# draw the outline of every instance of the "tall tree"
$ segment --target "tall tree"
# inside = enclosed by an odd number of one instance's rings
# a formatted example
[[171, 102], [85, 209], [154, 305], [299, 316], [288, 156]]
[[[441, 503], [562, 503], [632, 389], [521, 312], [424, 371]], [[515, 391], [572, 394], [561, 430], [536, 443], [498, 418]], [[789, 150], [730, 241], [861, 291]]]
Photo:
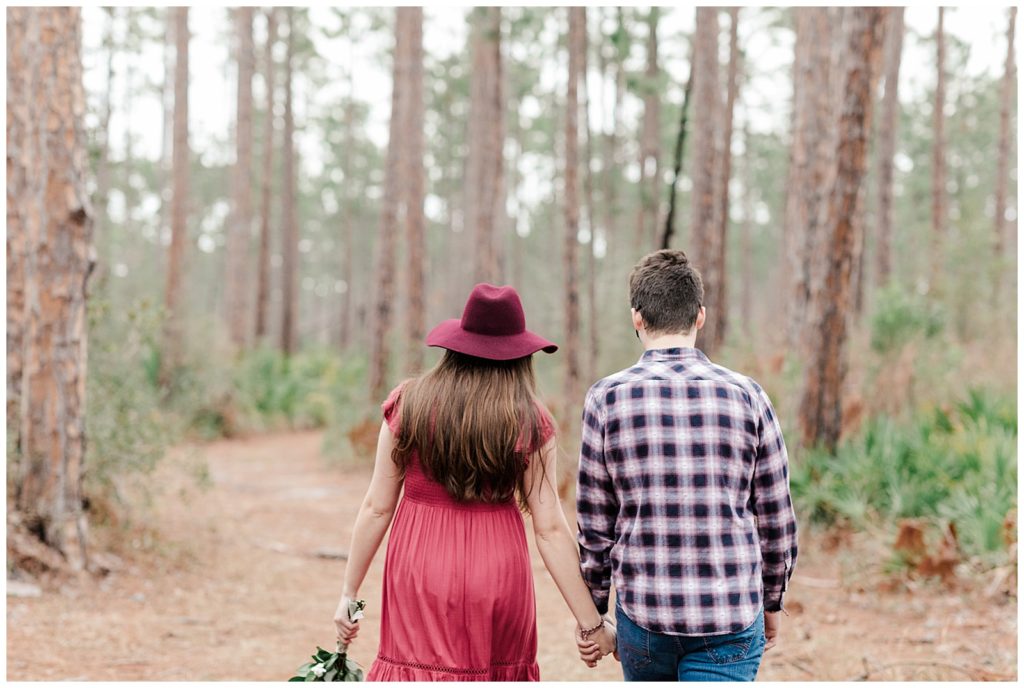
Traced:
[[1001, 94], [1000, 121], [995, 189], [995, 214], [994, 241], [997, 258], [1001, 258], [1005, 247], [1010, 245], [1006, 212], [1012, 144], [1011, 113], [1014, 101], [1014, 86], [1016, 82], [1016, 72], [1014, 52], [1015, 26], [1017, 7], [1009, 8], [1009, 18], [1007, 32], [1007, 48]]
[[264, 123], [259, 246], [257, 262], [257, 285], [255, 323], [255, 336], [258, 341], [264, 339], [268, 333], [270, 297], [271, 225], [271, 215], [273, 164], [273, 157], [275, 137], [275, 66], [273, 52], [277, 39], [276, 7], [271, 7], [266, 11], [267, 33], [264, 56], [265, 117]]
[[406, 108], [405, 141], [402, 152], [404, 164], [402, 187], [405, 193], [405, 218], [408, 247], [407, 292], [408, 344], [407, 369], [410, 374], [418, 373], [423, 365], [423, 340], [425, 333], [425, 272], [426, 250], [424, 209], [425, 183], [423, 130], [424, 126], [424, 84], [423, 7], [397, 8], [399, 29], [405, 33], [397, 38], [407, 45], [408, 64], [405, 70]]
[[810, 295], [815, 278], [812, 274], [812, 258], [821, 239], [829, 189], [830, 164], [835, 153], [834, 134], [834, 87], [831, 82], [832, 46], [832, 24], [828, 8], [794, 8], [796, 31], [794, 70], [794, 98], [789, 166], [786, 190], [783, 248], [787, 263], [788, 285], [785, 290], [791, 295], [786, 301], [787, 340], [790, 349], [795, 350], [804, 342], [803, 330], [807, 323]]
[[743, 334], [749, 337], [753, 332], [752, 322], [753, 316], [753, 283], [754, 279], [751, 240], [754, 212], [754, 199], [752, 165], [753, 155], [751, 148], [752, 143], [749, 128], [749, 113], [745, 117], [743, 132], [744, 150], [742, 172], [742, 195], [743, 221], [741, 225], [740, 248], [740, 275], [741, 281], [740, 312]]
[[610, 129], [605, 137], [604, 161], [602, 165], [606, 248], [605, 262], [611, 264], [613, 256], [617, 254], [615, 247], [622, 238], [622, 233], [617, 231], [621, 209], [619, 205], [620, 159], [620, 150], [621, 106], [625, 89], [625, 70], [622, 63], [629, 51], [630, 43], [622, 7], [615, 7], [615, 30], [608, 44], [611, 55], [607, 59], [612, 89], [612, 105], [610, 109]]
[[374, 272], [373, 310], [371, 320], [371, 346], [368, 384], [371, 398], [382, 399], [387, 392], [387, 371], [390, 354], [390, 334], [395, 284], [394, 278], [397, 242], [399, 209], [401, 196], [401, 152], [404, 130], [407, 95], [403, 87], [408, 83], [409, 56], [411, 52], [405, 38], [409, 33], [405, 26], [409, 14], [396, 12], [395, 43], [392, 74], [392, 88], [389, 136], [385, 168], [384, 189], [381, 205], [380, 230], [378, 234]]
[[578, 118], [579, 110], [578, 87], [581, 78], [585, 47], [586, 11], [585, 7], [569, 7], [568, 49], [568, 77], [565, 128], [564, 208], [565, 216], [564, 258], [563, 267], [565, 289], [566, 371], [564, 391], [567, 416], [579, 399], [581, 373], [579, 361], [580, 315], [577, 267], [577, 252], [580, 214], [578, 169], [579, 165], [578, 138]]
[[580, 116], [582, 120], [584, 147], [584, 174], [583, 181], [586, 224], [589, 234], [586, 257], [587, 263], [587, 282], [588, 332], [589, 336], [587, 364], [587, 379], [597, 379], [600, 334], [599, 323], [599, 310], [597, 302], [598, 265], [595, 251], [598, 235], [599, 225], [594, 199], [593, 151], [592, 134], [589, 120], [590, 104], [590, 89], [588, 85], [589, 44], [588, 27], [584, 23], [582, 57], [579, 87], [580, 91]]
[[881, 107], [881, 117], [878, 129], [878, 194], [876, 252], [876, 283], [880, 286], [886, 285], [890, 278], [893, 211], [893, 183], [895, 144], [899, 118], [899, 107], [898, 86], [904, 34], [904, 7], [893, 7], [888, 14], [884, 61], [885, 89]]
[[232, 171], [232, 200], [231, 217], [227, 229], [226, 250], [225, 313], [232, 342], [237, 349], [246, 343], [249, 286], [247, 276], [247, 266], [252, 219], [251, 196], [252, 158], [252, 111], [253, 105], [252, 80], [255, 69], [252, 26], [254, 11], [253, 7], [240, 7], [234, 10], [237, 27], [236, 60], [238, 71], [237, 87], [236, 158]]
[[182, 364], [183, 348], [183, 323], [182, 280], [188, 231], [189, 171], [188, 113], [189, 45], [188, 7], [178, 7], [173, 9], [175, 44], [175, 70], [172, 169], [171, 239], [168, 254], [166, 276], [163, 351], [161, 362], [161, 383], [165, 389], [169, 387], [173, 373]]
[[814, 290], [811, 301], [813, 332], [807, 332], [809, 355], [800, 405], [800, 420], [803, 440], [806, 445], [822, 445], [831, 450], [836, 447], [842, 427], [842, 388], [846, 371], [845, 351], [849, 310], [851, 306], [851, 276], [857, 231], [864, 231], [852, 220], [866, 169], [867, 136], [870, 129], [873, 104], [874, 66], [883, 41], [883, 23], [887, 9], [857, 7], [848, 8], [843, 27], [843, 68], [840, 75], [843, 96], [837, 133], [838, 139], [834, 156], [835, 173], [827, 208], [825, 238], [816, 257], [825, 265], [824, 277], [819, 289]]
[[694, 78], [693, 71], [693, 53], [691, 47], [690, 62], [690, 71], [685, 86], [674, 150], [673, 180], [669, 183], [669, 199], [667, 215], [664, 228], [660, 242], [660, 248], [665, 249], [670, 247], [671, 239], [675, 231], [675, 222], [677, 199], [677, 190], [682, 169], [689, 108]]
[[474, 236], [474, 280], [479, 281], [498, 282], [502, 276], [498, 217], [504, 217], [505, 208], [503, 171], [504, 117], [506, 103], [503, 88], [501, 45], [502, 11], [500, 7], [476, 7], [471, 12], [470, 43], [471, 65], [468, 135], [469, 150], [466, 162], [464, 224]]
[[281, 255], [282, 253], [281, 290], [282, 295], [281, 308], [280, 350], [287, 355], [294, 353], [297, 343], [298, 291], [298, 222], [296, 202], [296, 167], [294, 143], [293, 78], [296, 31], [294, 7], [287, 7], [286, 15], [288, 27], [284, 80], [285, 99], [283, 144], [282, 148], [283, 172]]
[[719, 340], [717, 332], [725, 310], [724, 303], [719, 300], [720, 286], [723, 275], [719, 271], [719, 214], [721, 210], [716, 191], [719, 180], [719, 122], [721, 111], [718, 54], [719, 25], [717, 8], [699, 6], [696, 11], [693, 69], [694, 79], [694, 154], [692, 164], [692, 258], [701, 271], [704, 283], [707, 320], [701, 335], [703, 349], [711, 353]]
[[29, 8], [23, 45], [30, 54], [27, 61], [16, 60], [8, 69], [32, 65], [27, 81], [35, 120], [24, 134], [31, 144], [20, 150], [25, 155], [37, 156], [23, 187], [30, 197], [20, 205], [24, 212], [20, 228], [25, 231], [24, 270], [24, 328], [19, 449], [22, 460], [16, 486], [16, 504], [30, 530], [78, 565], [85, 565], [85, 521], [82, 509], [82, 471], [85, 452], [86, 370], [86, 288], [93, 263], [91, 210], [86, 191], [86, 148], [82, 117], [86, 106], [82, 78], [80, 9], [67, 7]]
[[937, 74], [933, 115], [932, 211], [932, 227], [931, 260], [928, 282], [933, 285], [939, 272], [943, 239], [945, 234], [946, 222], [946, 180], [944, 110], [946, 98], [944, 8], [938, 7], [938, 19], [935, 36], [936, 46], [936, 70]]
[[658, 239], [659, 215], [659, 187], [660, 117], [661, 91], [657, 31], [661, 9], [657, 6], [650, 6], [647, 21], [646, 64], [642, 86], [644, 109], [640, 139], [640, 200], [637, 225], [637, 242], [639, 246], [654, 246]]
[[[29, 137], [36, 120], [31, 89], [35, 67], [32, 61], [36, 56], [33, 50], [38, 34], [38, 20], [30, 9], [22, 7], [7, 7], [7, 95], [8, 99], [6, 149], [7, 214], [6, 235], [7, 298], [6, 302], [7, 382], [7, 430], [10, 444], [19, 445], [20, 402], [24, 359], [26, 246], [28, 234], [26, 205], [31, 195], [29, 185], [38, 174], [33, 167], [40, 163]], [[31, 27], [37, 33], [31, 37], [27, 35]]]
[[720, 305], [716, 314], [716, 325], [713, 329], [715, 340], [709, 340], [711, 350], [719, 350], [723, 344], [728, 323], [726, 252], [730, 213], [730, 201], [729, 188], [732, 170], [732, 144], [734, 111], [738, 88], [738, 76], [740, 55], [738, 44], [738, 6], [729, 9], [730, 21], [730, 55], [727, 73], [727, 96], [723, 119], [719, 183], [718, 181], [719, 208], [716, 218], [718, 222], [717, 236], [718, 248], [716, 272], [718, 277], [716, 300]]

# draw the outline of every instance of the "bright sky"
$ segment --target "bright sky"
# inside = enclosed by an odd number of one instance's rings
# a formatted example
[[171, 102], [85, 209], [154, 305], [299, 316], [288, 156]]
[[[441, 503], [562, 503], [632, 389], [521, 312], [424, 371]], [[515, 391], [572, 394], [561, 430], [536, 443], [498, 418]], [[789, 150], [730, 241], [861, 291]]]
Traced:
[[[232, 27], [227, 8], [196, 6], [190, 12], [191, 41], [190, 136], [193, 149], [210, 162], [232, 160], [231, 130], [235, 106], [235, 69], [230, 52]], [[330, 107], [344, 92], [343, 67], [352, 64], [355, 96], [372, 104], [371, 116], [367, 124], [370, 136], [381, 145], [386, 144], [390, 89], [389, 59], [385, 56], [392, 38], [383, 31], [369, 32], [367, 26], [357, 25], [351, 36], [317, 42], [322, 55], [327, 56], [331, 85], [316, 94], [306, 94], [301, 78], [297, 79], [296, 116], [300, 126], [299, 145], [306, 170], [318, 173], [320, 166], [316, 133], [300, 131], [307, 96], [318, 106]], [[752, 81], [741, 88], [740, 123], [749, 111], [752, 130], [785, 131], [791, 85], [792, 33], [765, 30], [766, 18], [755, 7], [740, 10], [740, 41], [755, 71]], [[135, 157], [159, 158], [162, 141], [162, 106], [158, 90], [164, 71], [162, 47], [151, 41], [139, 56], [122, 56], [113, 64], [115, 111], [110, 127], [115, 157], [123, 154], [126, 129], [131, 132]], [[997, 7], [947, 8], [946, 30], [970, 46], [967, 71], [973, 75], [981, 73], [1002, 74], [1005, 51], [1006, 9]], [[934, 47], [929, 41], [936, 25], [937, 9], [921, 6], [906, 9], [907, 32], [901, 74], [901, 96], [919, 93], [934, 83]], [[678, 104], [687, 74], [688, 37], [694, 26], [693, 8], [664, 8], [659, 31], [659, 54], [671, 80], [665, 99]], [[428, 7], [425, 11], [424, 41], [427, 53], [440, 57], [465, 48], [467, 7]], [[86, 6], [83, 10], [85, 82], [90, 98], [98, 104], [106, 85], [106, 56], [100, 48], [107, 19], [102, 8]], [[542, 77], [542, 86], [564, 82], [564, 60], [552, 60]], [[333, 29], [337, 22], [328, 6], [311, 8], [313, 23]], [[259, 66], [266, 23], [259, 12], [255, 23], [257, 60]], [[627, 68], [639, 68], [644, 60], [642, 41], [638, 41]], [[639, 101], [626, 102], [623, 116], [634, 119], [640, 117]], [[590, 115], [593, 128], [600, 128], [600, 106], [595, 94]], [[550, 31], [559, 30], [565, 21], [562, 12], [553, 12]], [[590, 74], [591, 93], [599, 93], [600, 76]], [[262, 81], [254, 80], [254, 97], [262, 99]], [[588, 12], [594, 31], [599, 20], [597, 11]], [[131, 68], [133, 88], [127, 89], [126, 73]], [[723, 61], [727, 56], [727, 40], [722, 32]], [[162, 24], [149, 23], [153, 32], [162, 32]], [[119, 24], [114, 29], [120, 36], [125, 28]], [[130, 101], [130, 116], [124, 111]]]

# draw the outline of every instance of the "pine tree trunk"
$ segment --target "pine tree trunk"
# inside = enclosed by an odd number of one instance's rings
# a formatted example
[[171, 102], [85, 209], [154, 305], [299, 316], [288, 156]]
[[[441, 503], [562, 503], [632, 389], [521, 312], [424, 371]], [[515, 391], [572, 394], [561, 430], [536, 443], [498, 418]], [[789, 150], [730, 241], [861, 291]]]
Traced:
[[276, 8], [270, 7], [267, 11], [267, 35], [264, 58], [266, 101], [265, 105], [266, 111], [264, 125], [259, 246], [257, 262], [257, 287], [255, 317], [255, 339], [261, 343], [267, 336], [269, 327], [271, 239], [271, 214], [273, 187], [272, 183], [273, 171], [273, 156], [275, 140], [275, 67], [273, 53], [273, 48], [277, 41]]
[[405, 192], [405, 218], [408, 247], [407, 289], [408, 293], [407, 326], [408, 342], [407, 370], [411, 375], [420, 372], [423, 365], [425, 326], [425, 270], [426, 254], [424, 209], [425, 183], [423, 130], [424, 126], [424, 86], [423, 7], [398, 8], [397, 13], [406, 17], [399, 23], [406, 33], [398, 38], [407, 44], [406, 52], [408, 64], [404, 70], [407, 80], [404, 86], [406, 90], [406, 119], [403, 155], [404, 161], [403, 188]]
[[237, 26], [237, 52], [236, 61], [238, 68], [236, 142], [236, 160], [232, 172], [232, 216], [228, 225], [226, 248], [225, 312], [232, 342], [237, 349], [245, 345], [247, 336], [248, 292], [247, 266], [252, 219], [251, 194], [252, 158], [252, 79], [255, 68], [254, 61], [252, 26], [254, 11], [252, 7], [240, 7], [235, 10]]
[[[63, 553], [76, 569], [86, 565], [85, 521], [82, 509], [82, 471], [85, 452], [87, 283], [93, 264], [91, 209], [86, 191], [86, 149], [84, 129], [85, 97], [82, 79], [80, 9], [63, 7], [8, 11], [28, 13], [24, 45], [30, 56], [29, 96], [35, 117], [30, 130], [22, 131], [31, 149], [22, 152], [36, 157], [23, 186], [29, 197], [23, 201], [25, 322], [21, 390], [19, 453], [23, 458], [17, 484], [16, 504], [29, 530]], [[19, 60], [7, 68], [26, 66]]]
[[724, 343], [728, 320], [728, 307], [726, 258], [729, 223], [729, 187], [732, 169], [732, 148], [734, 109], [738, 90], [739, 51], [738, 44], [738, 8], [734, 7], [729, 9], [730, 19], [730, 58], [727, 74], [727, 97], [723, 119], [720, 168], [721, 174], [718, 187], [719, 201], [717, 240], [718, 248], [716, 273], [719, 277], [717, 288], [716, 299], [719, 306], [716, 313], [716, 322], [713, 331], [716, 338], [712, 341], [708, 339], [710, 351], [718, 351]]
[[[620, 140], [621, 104], [625, 87], [625, 72], [620, 58], [618, 45], [612, 44], [615, 55], [611, 62], [613, 95], [611, 114], [611, 130], [606, 137], [605, 163], [603, 167], [606, 222], [606, 241], [607, 247], [605, 259], [606, 264], [611, 266], [619, 253], [618, 248], [624, 238], [622, 232], [618, 231], [621, 209], [619, 205], [618, 189], [620, 182]], [[622, 7], [616, 7], [616, 35], [626, 35]]]
[[347, 149], [342, 162], [344, 186], [341, 190], [343, 200], [342, 237], [342, 276], [346, 286], [340, 300], [341, 309], [339, 335], [339, 348], [346, 351], [351, 341], [353, 292], [355, 288], [354, 270], [356, 264], [354, 259], [355, 243], [352, 193], [348, 190], [348, 180], [352, 179], [352, 145], [354, 140], [355, 122], [355, 103], [353, 97], [353, 82], [351, 68], [347, 72], [348, 86], [343, 118], [343, 129]]
[[690, 61], [690, 72], [684, 90], [683, 100], [680, 114], [680, 118], [674, 150], [673, 176], [669, 186], [669, 200], [666, 220], [660, 243], [660, 249], [669, 249], [675, 230], [675, 222], [679, 181], [681, 174], [684, 155], [688, 116], [694, 79], [693, 70], [693, 47], [691, 47]]
[[105, 91], [99, 129], [98, 158], [95, 165], [96, 171], [96, 186], [92, 204], [95, 210], [94, 233], [99, 245], [99, 257], [95, 279], [101, 282], [105, 281], [103, 277], [108, 270], [112, 253], [110, 224], [108, 210], [111, 181], [110, 142], [110, 123], [112, 112], [115, 49], [114, 40], [115, 7], [105, 8], [106, 18], [103, 43], [106, 57]]
[[1002, 260], [1006, 247], [1010, 246], [1010, 233], [1006, 216], [1012, 141], [1011, 115], [1014, 102], [1014, 88], [1016, 81], [1016, 72], [1014, 51], [1016, 7], [1010, 7], [1009, 12], [1009, 19], [1007, 31], [1007, 49], [1001, 94], [1000, 119], [995, 190], [995, 209], [994, 242], [997, 261]]
[[387, 393], [388, 364], [390, 355], [390, 334], [395, 285], [395, 270], [399, 207], [401, 195], [401, 150], [406, 119], [407, 95], [402, 88], [409, 82], [406, 73], [408, 68], [410, 48], [403, 38], [407, 33], [404, 26], [406, 14], [396, 12], [396, 37], [393, 61], [391, 109], [385, 171], [384, 192], [381, 203], [381, 217], [377, 245], [374, 275], [373, 308], [371, 315], [371, 351], [368, 383], [371, 399], [383, 399]]
[[582, 119], [584, 146], [584, 203], [590, 239], [587, 245], [587, 296], [589, 335], [587, 365], [587, 380], [597, 380], [599, 348], [599, 311], [597, 301], [598, 266], [595, 253], [595, 249], [598, 233], [597, 215], [594, 200], [594, 184], [592, 168], [593, 156], [592, 134], [589, 121], [590, 101], [590, 90], [587, 81], [589, 44], [586, 22], [584, 22], [580, 82], [580, 108], [579, 115]]
[[741, 227], [740, 258], [741, 287], [740, 312], [744, 336], [750, 337], [753, 333], [752, 320], [753, 316], [752, 297], [754, 276], [751, 243], [753, 227], [754, 205], [751, 140], [749, 129], [749, 122], [745, 122], [743, 134], [744, 138], [744, 151], [742, 177], [743, 181], [743, 194], [742, 198], [743, 220]]
[[816, 282], [816, 272], [813, 259], [821, 242], [833, 170], [832, 157], [835, 153], [835, 120], [834, 87], [831, 76], [832, 54], [832, 24], [828, 8], [801, 8], [794, 8], [796, 19], [796, 47], [794, 71], [795, 92], [792, 140], [786, 202], [784, 243], [788, 265], [790, 297], [787, 301], [787, 337], [790, 350], [798, 351], [804, 340], [810, 294]]
[[166, 390], [170, 386], [173, 374], [182, 363], [183, 353], [183, 326], [182, 279], [188, 230], [189, 191], [188, 90], [189, 68], [189, 42], [188, 9], [179, 7], [173, 10], [175, 42], [175, 93], [173, 127], [171, 229], [171, 242], [169, 247], [166, 274], [163, 356], [161, 360], [161, 384]]
[[857, 7], [848, 9], [843, 32], [843, 67], [840, 74], [843, 97], [841, 105], [836, 151], [832, 159], [835, 163], [834, 183], [827, 205], [825, 241], [821, 245], [819, 254], [826, 266], [821, 287], [813, 292], [811, 301], [813, 334], [808, 328], [808, 362], [800, 406], [800, 418], [803, 440], [806, 445], [821, 445], [833, 451], [842, 431], [842, 388], [846, 371], [845, 350], [849, 310], [851, 306], [851, 278], [857, 230], [863, 231], [852, 220], [866, 169], [867, 141], [873, 106], [872, 87], [875, 81], [874, 67], [883, 41], [883, 24], [887, 9]]
[[719, 132], [718, 125], [722, 107], [719, 90], [718, 51], [719, 28], [717, 8], [697, 7], [696, 19], [693, 68], [694, 80], [694, 154], [692, 164], [692, 252], [691, 259], [701, 272], [705, 289], [706, 323], [699, 337], [699, 346], [710, 354], [719, 340], [716, 330], [725, 309], [719, 298], [722, 276], [718, 269], [720, 229], [718, 215], [721, 209], [716, 192], [719, 181]]
[[[24, 360], [25, 306], [25, 268], [28, 233], [26, 205], [30, 199], [29, 185], [38, 175], [36, 167], [40, 162], [30, 138], [36, 118], [31, 87], [33, 80], [31, 58], [37, 36], [28, 37], [32, 10], [22, 7], [7, 7], [7, 99], [7, 217], [6, 234], [7, 298], [6, 302], [7, 378], [7, 422], [8, 446], [19, 446], [20, 404]], [[33, 19], [33, 27], [38, 32], [38, 20]]]
[[898, 86], [904, 34], [904, 7], [894, 7], [889, 12], [884, 59], [885, 88], [881, 109], [878, 136], [878, 197], [876, 255], [876, 284], [883, 288], [889, 281], [892, 268], [891, 252], [893, 217], [893, 188], [895, 144], [899, 121], [899, 107]]
[[498, 228], [498, 218], [504, 214], [503, 159], [505, 97], [502, 88], [501, 32], [502, 11], [500, 7], [475, 7], [471, 13], [470, 47], [472, 62], [468, 132], [469, 149], [466, 166], [466, 184], [464, 226], [473, 236], [474, 252], [474, 278], [476, 282], [498, 282], [502, 279], [500, 267]]
[[662, 95], [660, 85], [660, 71], [658, 63], [658, 51], [657, 30], [660, 14], [660, 7], [651, 6], [648, 15], [648, 36], [646, 46], [646, 64], [643, 82], [643, 97], [644, 109], [641, 132], [640, 179], [639, 186], [641, 195], [639, 207], [636, 242], [638, 247], [656, 247], [659, 237], [659, 193], [660, 105]]
[[284, 86], [285, 96], [283, 154], [282, 232], [281, 309], [280, 351], [289, 356], [295, 352], [297, 342], [298, 284], [298, 235], [296, 197], [296, 166], [294, 145], [293, 78], [295, 38], [294, 8], [288, 6], [286, 13], [288, 28]]
[[928, 278], [929, 285], [934, 287], [941, 267], [942, 260], [941, 255], [946, 225], [946, 181], [944, 113], [946, 83], [945, 62], [944, 8], [938, 7], [938, 22], [935, 35], [936, 45], [936, 68], [937, 76], [933, 114], [932, 208], [932, 233], [931, 260]]
[[564, 243], [565, 327], [566, 373], [564, 391], [565, 417], [570, 417], [571, 413], [580, 403], [580, 366], [579, 362], [580, 316], [578, 285], [577, 251], [580, 213], [578, 172], [579, 164], [578, 141], [578, 116], [579, 110], [578, 85], [581, 77], [585, 45], [586, 9], [582, 7], [569, 7], [568, 59], [568, 80], [566, 106], [565, 135], [564, 204], [566, 225]]

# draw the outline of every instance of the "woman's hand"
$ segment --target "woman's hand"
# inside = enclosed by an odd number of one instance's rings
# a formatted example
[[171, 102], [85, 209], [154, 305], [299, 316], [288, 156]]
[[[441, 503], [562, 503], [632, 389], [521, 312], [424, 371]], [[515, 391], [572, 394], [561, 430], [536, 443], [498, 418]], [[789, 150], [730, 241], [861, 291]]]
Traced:
[[607, 655], [616, 652], [616, 630], [606, 619], [604, 625], [596, 632], [587, 639], [583, 639], [580, 634], [581, 628], [577, 624], [575, 636], [581, 660], [592, 668], [596, 666], [598, 660]]
[[342, 595], [335, 613], [334, 618], [337, 634], [339, 644], [347, 646], [355, 639], [359, 631], [359, 626], [358, 621], [350, 621], [348, 613], [349, 605], [353, 598], [348, 595]]

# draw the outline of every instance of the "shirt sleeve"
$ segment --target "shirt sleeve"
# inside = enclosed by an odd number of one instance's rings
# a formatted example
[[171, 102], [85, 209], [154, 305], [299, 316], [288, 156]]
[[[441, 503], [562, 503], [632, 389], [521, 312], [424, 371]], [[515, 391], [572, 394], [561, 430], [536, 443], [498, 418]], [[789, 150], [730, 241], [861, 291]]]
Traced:
[[618, 502], [607, 466], [604, 448], [605, 410], [597, 392], [592, 387], [585, 399], [582, 422], [582, 439], [577, 488], [578, 539], [580, 550], [582, 576], [590, 591], [594, 603], [603, 616], [608, 610], [611, 582], [610, 552], [614, 542], [615, 521], [618, 510]]
[[760, 417], [758, 423], [759, 446], [754, 469], [752, 500], [758, 528], [762, 561], [762, 573], [765, 610], [771, 612], [782, 610], [782, 598], [792, 574], [798, 553], [797, 522], [790, 494], [788, 456], [780, 424], [767, 394], [758, 386], [757, 391], [760, 408]]
[[382, 412], [384, 419], [392, 433], [397, 436], [399, 431], [401, 415], [400, 411], [401, 395], [405, 383], [403, 382], [393, 389], [381, 406]]

